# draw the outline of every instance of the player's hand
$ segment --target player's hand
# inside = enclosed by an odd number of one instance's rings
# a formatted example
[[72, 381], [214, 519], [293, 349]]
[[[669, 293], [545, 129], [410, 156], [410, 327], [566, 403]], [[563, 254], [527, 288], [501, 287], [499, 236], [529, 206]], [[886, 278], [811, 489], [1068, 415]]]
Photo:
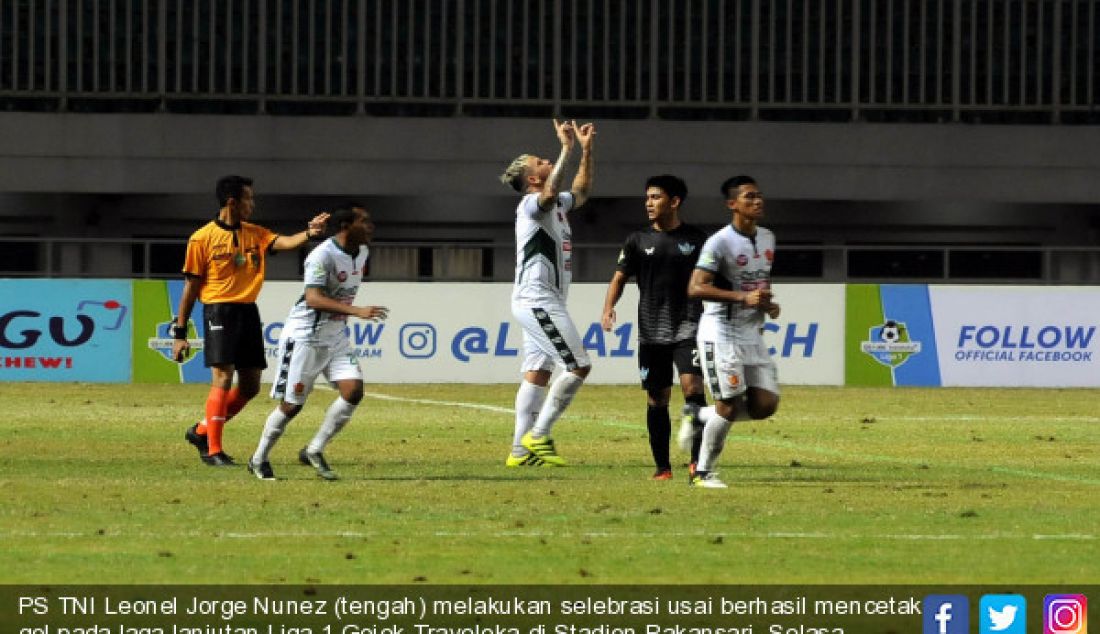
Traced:
[[766, 314], [772, 319], [777, 319], [781, 313], [780, 305], [769, 301], [765, 309]]
[[173, 341], [173, 346], [172, 359], [178, 363], [182, 363], [191, 354], [191, 347], [189, 341], [182, 339], [177, 339]]
[[770, 289], [762, 289], [764, 288], [751, 291], [745, 295], [743, 302], [747, 307], [758, 308], [764, 309], [771, 299], [772, 295]]
[[559, 122], [553, 118], [553, 124], [558, 138], [563, 147], [568, 148], [572, 148], [574, 144], [575, 138], [574, 122], [565, 121]]
[[307, 227], [307, 235], [311, 238], [315, 238], [323, 236], [326, 230], [328, 220], [331, 215], [327, 212], [322, 212], [309, 221]]
[[583, 151], [590, 151], [593, 138], [596, 133], [595, 128], [593, 123], [587, 123], [577, 127], [574, 121], [574, 126], [576, 129], [576, 136], [581, 145]]
[[373, 321], [385, 320], [388, 316], [388, 308], [381, 306], [366, 306], [357, 308], [356, 316], [362, 319]]
[[604, 312], [601, 319], [601, 323], [603, 331], [611, 331], [616, 321], [616, 313], [613, 308]]

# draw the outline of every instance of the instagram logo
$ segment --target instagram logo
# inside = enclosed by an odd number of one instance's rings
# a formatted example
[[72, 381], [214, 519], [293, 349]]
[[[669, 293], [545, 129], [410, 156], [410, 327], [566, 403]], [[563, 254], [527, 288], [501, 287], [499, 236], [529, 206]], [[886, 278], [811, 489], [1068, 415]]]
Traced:
[[1056, 594], [1044, 596], [1044, 634], [1087, 634], [1087, 600], [1085, 595], [1077, 594]]
[[399, 331], [399, 351], [405, 357], [411, 359], [425, 359], [434, 356], [436, 349], [436, 341], [437, 337], [436, 330], [431, 324], [423, 323], [405, 323]]

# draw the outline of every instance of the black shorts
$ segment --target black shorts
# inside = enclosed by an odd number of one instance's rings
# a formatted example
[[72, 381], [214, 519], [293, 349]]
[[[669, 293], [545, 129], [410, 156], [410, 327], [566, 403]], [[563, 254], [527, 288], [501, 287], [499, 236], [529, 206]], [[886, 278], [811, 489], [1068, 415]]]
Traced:
[[256, 304], [218, 303], [220, 304], [204, 304], [204, 354], [206, 367], [218, 365], [232, 365], [238, 368], [256, 368], [263, 369], [267, 367], [260, 315]]
[[692, 339], [670, 344], [639, 344], [638, 361], [642, 387], [648, 391], [661, 390], [670, 387], [673, 383], [673, 365], [675, 364], [678, 374], [687, 374], [702, 375], [696, 341]]

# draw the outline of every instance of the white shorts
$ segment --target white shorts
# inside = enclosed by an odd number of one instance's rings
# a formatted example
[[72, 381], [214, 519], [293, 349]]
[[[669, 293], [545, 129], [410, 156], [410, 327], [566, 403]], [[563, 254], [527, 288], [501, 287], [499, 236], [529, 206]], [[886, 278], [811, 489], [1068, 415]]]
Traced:
[[347, 380], [363, 380], [357, 357], [351, 348], [346, 335], [334, 340], [328, 345], [318, 345], [296, 340], [291, 336], [284, 335], [279, 342], [278, 356], [279, 362], [275, 381], [271, 391], [271, 398], [280, 399], [290, 404], [299, 405], [304, 404], [313, 387], [318, 376], [323, 373], [330, 383]]
[[736, 340], [715, 332], [717, 327], [705, 327], [701, 320], [697, 342], [705, 382], [714, 400], [729, 400], [741, 395], [750, 387], [762, 389], [777, 395], [780, 393], [776, 365], [771, 357], [761, 335], [747, 340]]
[[583, 367], [589, 367], [591, 363], [577, 330], [565, 307], [557, 303], [549, 303], [537, 306], [512, 303], [512, 314], [523, 328], [523, 359], [521, 371], [525, 372], [538, 370], [553, 371], [556, 364], [563, 365], [568, 371]]

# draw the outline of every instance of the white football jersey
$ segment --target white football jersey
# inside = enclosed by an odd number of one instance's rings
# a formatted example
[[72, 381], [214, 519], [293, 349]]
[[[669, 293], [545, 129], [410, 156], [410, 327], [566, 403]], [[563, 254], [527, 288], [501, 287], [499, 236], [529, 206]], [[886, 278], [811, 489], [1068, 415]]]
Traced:
[[571, 280], [571, 231], [567, 215], [576, 202], [571, 192], [565, 192], [558, 195], [553, 208], [545, 212], [538, 208], [538, 193], [526, 194], [517, 206], [515, 226], [516, 242], [516, 269], [512, 300], [541, 302], [550, 299], [565, 302]]
[[[722, 289], [749, 292], [762, 288], [770, 288], [770, 273], [775, 252], [775, 236], [770, 230], [758, 226], [755, 236], [746, 236], [736, 231], [731, 223], [712, 235], [703, 246], [695, 267], [715, 274], [714, 286]], [[735, 338], [746, 338], [759, 336], [759, 330], [763, 327], [765, 314], [760, 308], [750, 308], [738, 303], [703, 301], [703, 319], [717, 320], [720, 330]]]
[[[353, 255], [343, 250], [331, 237], [314, 249], [307, 257], [304, 264], [304, 280], [306, 288], [320, 288], [325, 295], [347, 305], [353, 304], [368, 263], [370, 249], [365, 245], [361, 245], [357, 253]], [[291, 309], [284, 326], [284, 332], [292, 334], [296, 340], [318, 343], [345, 337], [347, 315], [316, 310], [307, 306], [304, 294]]]

